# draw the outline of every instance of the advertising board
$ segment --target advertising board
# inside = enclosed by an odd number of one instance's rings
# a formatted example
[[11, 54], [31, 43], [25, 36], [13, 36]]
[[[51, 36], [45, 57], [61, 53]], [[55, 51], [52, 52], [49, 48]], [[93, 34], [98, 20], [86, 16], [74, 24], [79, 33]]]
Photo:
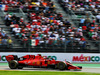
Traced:
[[97, 53], [13, 53], [15, 52], [9, 53], [1, 52], [0, 55], [0, 62], [7, 62], [5, 56], [10, 55], [17, 55], [19, 57], [26, 55], [35, 55], [40, 54], [44, 57], [47, 57], [52, 58], [56, 60], [62, 61], [66, 61], [65, 60], [70, 62], [73, 63], [100, 63], [100, 54], [99, 53], [95, 54]]

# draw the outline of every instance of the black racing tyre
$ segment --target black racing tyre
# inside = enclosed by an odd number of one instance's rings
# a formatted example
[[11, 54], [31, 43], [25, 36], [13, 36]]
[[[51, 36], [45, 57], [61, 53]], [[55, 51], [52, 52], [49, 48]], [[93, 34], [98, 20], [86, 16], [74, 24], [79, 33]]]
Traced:
[[60, 70], [64, 70], [66, 66], [64, 62], [59, 62], [57, 65], [58, 69]]
[[18, 67], [18, 62], [15, 60], [13, 60], [9, 62], [9, 68], [12, 69], [17, 69]]

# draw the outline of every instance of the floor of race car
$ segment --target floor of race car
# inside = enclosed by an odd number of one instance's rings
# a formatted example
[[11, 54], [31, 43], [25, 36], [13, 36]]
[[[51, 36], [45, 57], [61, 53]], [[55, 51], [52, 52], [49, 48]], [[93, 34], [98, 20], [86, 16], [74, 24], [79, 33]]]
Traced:
[[[60, 72], [87, 72], [96, 73], [100, 73], [100, 68], [84, 68], [80, 71], [68, 70], [64, 70]], [[24, 68], [22, 69], [12, 69], [15, 71], [61, 71], [59, 70], [55, 70], [44, 68]], [[8, 68], [10, 67], [6, 66], [0, 66], [0, 70], [7, 71], [11, 71], [13, 70]]]

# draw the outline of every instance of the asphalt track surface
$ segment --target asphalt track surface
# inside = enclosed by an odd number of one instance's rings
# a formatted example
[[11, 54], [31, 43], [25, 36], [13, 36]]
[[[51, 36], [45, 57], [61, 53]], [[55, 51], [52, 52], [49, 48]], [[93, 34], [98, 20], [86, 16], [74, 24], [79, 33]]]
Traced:
[[41, 68], [30, 68], [16, 69], [11, 70], [13, 69], [9, 69], [8, 65], [0, 65], [0, 70], [3, 71], [49, 71], [58, 72], [56, 71], [65, 72], [85, 72], [96, 73], [100, 73], [100, 67], [84, 67], [83, 65], [83, 69], [81, 71], [71, 70], [64, 70], [62, 71], [53, 69]]

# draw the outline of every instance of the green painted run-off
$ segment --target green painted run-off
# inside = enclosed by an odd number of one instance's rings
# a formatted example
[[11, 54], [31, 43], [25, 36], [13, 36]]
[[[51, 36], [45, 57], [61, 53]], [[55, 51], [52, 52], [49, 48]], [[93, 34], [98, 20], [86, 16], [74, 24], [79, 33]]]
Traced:
[[[88, 68], [88, 67], [91, 68], [100, 68], [100, 64], [72, 64], [76, 66], [81, 66], [85, 68], [85, 67]], [[0, 63], [0, 66], [8, 66], [8, 63]]]

